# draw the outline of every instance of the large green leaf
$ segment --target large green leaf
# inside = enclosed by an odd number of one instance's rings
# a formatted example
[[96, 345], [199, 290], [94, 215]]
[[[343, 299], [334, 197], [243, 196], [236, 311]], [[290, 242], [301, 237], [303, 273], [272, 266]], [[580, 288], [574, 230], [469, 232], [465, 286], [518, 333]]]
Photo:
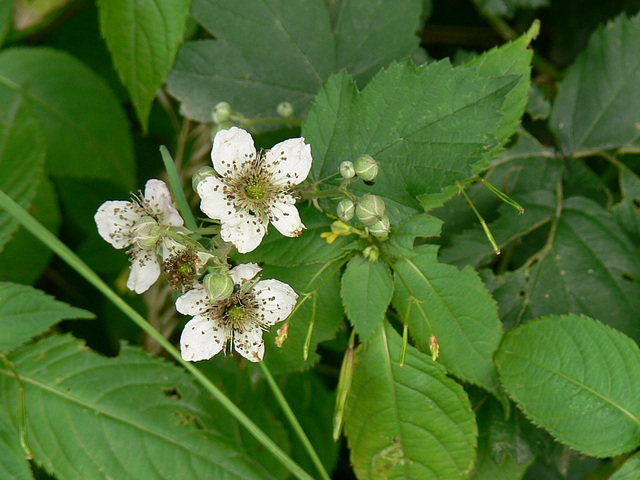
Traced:
[[[58, 478], [85, 480], [116, 478], [120, 480], [198, 478], [253, 479], [274, 478], [267, 474], [229, 437], [220, 433], [217, 421], [226, 429], [234, 426], [228, 417], [216, 421], [208, 412], [215, 412], [219, 407], [198, 389], [183, 371], [137, 348], [124, 346], [117, 358], [101, 358], [70, 336], [53, 336], [15, 352], [10, 358], [14, 363], [24, 385], [29, 444], [36, 461]], [[19, 415], [18, 386], [11, 370], [2, 368], [0, 372], [0, 388], [2, 401], [16, 423]]]
[[382, 247], [385, 252], [395, 257], [402, 258], [410, 258], [417, 255], [414, 251], [414, 243], [417, 237], [431, 237], [439, 235], [442, 225], [442, 221], [434, 217], [424, 214], [420, 214], [411, 218], [405, 222], [393, 228], [390, 232], [388, 241], [382, 243]]
[[461, 386], [447, 376], [443, 368], [412, 347], [408, 347], [404, 365], [400, 365], [402, 339], [385, 321], [384, 328], [379, 329], [367, 348], [359, 349], [345, 417], [345, 429], [351, 453], [351, 462], [359, 479], [410, 479], [433, 480], [445, 478], [451, 480], [467, 478], [475, 460], [477, 428], [468, 398]]
[[130, 95], [141, 123], [145, 131], [151, 106], [156, 93], [166, 78], [174, 62], [178, 48], [182, 41], [189, 12], [191, 0], [108, 0], [99, 2], [101, 31], [112, 54], [114, 63]]
[[635, 480], [640, 478], [640, 454], [636, 454], [631, 457], [627, 459], [620, 469], [615, 472], [608, 480]]
[[27, 286], [4, 282], [0, 282], [0, 350], [7, 351], [21, 344], [55, 324], [64, 319], [84, 319], [93, 318], [94, 314], [85, 310], [72, 307], [62, 302], [57, 301], [43, 292]]
[[341, 295], [347, 315], [356, 330], [362, 342], [368, 342], [385, 318], [385, 314], [392, 297], [394, 285], [392, 276], [388, 265], [384, 261], [371, 262], [360, 255], [356, 255], [349, 261], [341, 279]]
[[[44, 140], [37, 120], [32, 110], [21, 97], [14, 97], [5, 103], [0, 102], [0, 189], [10, 196], [19, 204], [24, 207], [28, 207], [36, 193], [36, 189], [42, 176], [45, 154]], [[0, 211], [0, 250], [10, 240], [11, 236], [17, 229], [17, 223], [6, 211]]]
[[581, 149], [618, 147], [624, 145], [640, 145], [640, 131], [637, 127], [640, 108], [640, 15], [630, 19], [622, 15], [596, 31], [592, 36], [586, 49], [569, 68], [566, 76], [560, 85], [559, 92], [552, 110], [551, 127], [558, 138], [562, 150], [568, 153]]
[[0, 54], [0, 105], [10, 105], [16, 102], [26, 102], [31, 106], [38, 119], [45, 138], [47, 150], [47, 169], [53, 177], [97, 178], [110, 181], [130, 190], [135, 186], [135, 168], [132, 143], [128, 122], [118, 101], [103, 80], [74, 58], [65, 53], [46, 48], [22, 47], [4, 50]]
[[604, 457], [617, 455], [635, 449], [640, 443], [640, 352], [635, 343], [623, 334], [587, 317], [574, 315], [544, 317], [508, 332], [495, 357], [502, 383], [508, 393], [534, 422], [549, 431], [557, 440], [587, 455]]
[[20, 445], [18, 433], [7, 413], [2, 409], [0, 409], [0, 478], [7, 480], [32, 480], [33, 476], [25, 456], [25, 452]]
[[396, 273], [395, 288], [392, 304], [404, 320], [409, 309], [409, 329], [419, 348], [424, 352], [430, 352], [429, 342], [431, 334], [435, 335], [440, 347], [438, 362], [442, 363], [450, 373], [480, 386], [493, 393], [498, 394], [498, 381], [492, 357], [500, 342], [503, 333], [502, 326], [498, 318], [496, 305], [476, 273], [469, 267], [461, 271], [453, 266], [437, 263], [437, 247], [425, 246], [417, 249], [422, 254], [418, 257], [397, 261], [394, 269]]

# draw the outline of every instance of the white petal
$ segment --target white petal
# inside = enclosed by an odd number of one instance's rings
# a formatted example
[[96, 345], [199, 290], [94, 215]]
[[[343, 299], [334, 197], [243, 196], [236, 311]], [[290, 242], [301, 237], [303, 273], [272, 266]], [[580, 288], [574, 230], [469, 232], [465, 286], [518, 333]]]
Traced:
[[280, 198], [286, 201], [280, 201], [271, 206], [270, 213], [270, 221], [279, 232], [284, 235], [290, 237], [296, 237], [300, 235], [305, 227], [300, 218], [299, 213], [294, 204], [295, 201], [292, 196], [285, 194], [281, 194]]
[[197, 186], [197, 192], [201, 199], [200, 208], [209, 218], [216, 219], [224, 221], [235, 216], [237, 212], [234, 207], [230, 203], [225, 192], [228, 187], [218, 178], [211, 176], [199, 182]]
[[260, 309], [258, 314], [260, 320], [264, 326], [271, 326], [286, 319], [291, 313], [295, 307], [298, 296], [292, 288], [286, 283], [273, 279], [259, 281], [254, 288], [253, 292]]
[[264, 341], [262, 338], [262, 331], [259, 327], [255, 327], [241, 331], [243, 332], [234, 331], [234, 346], [235, 350], [248, 360], [252, 362], [257, 362], [262, 360], [264, 355]]
[[240, 253], [246, 253], [255, 249], [260, 243], [266, 232], [265, 226], [259, 218], [246, 214], [239, 215], [222, 223], [220, 235], [221, 234], [222, 239], [233, 244]]
[[173, 206], [173, 202], [169, 188], [163, 181], [155, 179], [151, 179], [146, 182], [145, 189], [144, 198], [154, 214], [158, 218], [166, 225], [181, 226], [185, 223], [177, 210]]
[[210, 309], [211, 307], [207, 294], [203, 286], [199, 285], [198, 287], [190, 290], [181, 296], [176, 301], [176, 309], [181, 313], [185, 315], [198, 315], [203, 313]]
[[297, 185], [306, 179], [311, 168], [312, 162], [311, 150], [310, 145], [304, 143], [304, 138], [300, 137], [287, 140], [277, 144], [265, 154], [264, 165], [271, 173], [273, 183], [288, 188]]
[[127, 247], [132, 243], [133, 239], [131, 229], [141, 217], [141, 215], [136, 207], [132, 202], [124, 201], [107, 201], [100, 206], [94, 217], [99, 233], [103, 239], [110, 243], [114, 248], [121, 249]]
[[254, 164], [256, 159], [256, 152], [253, 140], [250, 134], [246, 131], [237, 127], [232, 127], [228, 130], [220, 130], [216, 135], [214, 139], [211, 157], [214, 168], [221, 176], [228, 178], [233, 178], [243, 171], [250, 165]]
[[258, 264], [254, 263], [249, 263], [247, 264], [242, 264], [238, 265], [230, 270], [229, 273], [235, 285], [236, 283], [241, 285], [254, 277], [262, 270]]
[[195, 316], [186, 324], [180, 339], [181, 354], [184, 360], [191, 361], [196, 361], [209, 359], [224, 349], [230, 333], [226, 330], [225, 326], [207, 317], [199, 316]]
[[127, 287], [139, 294], [143, 293], [152, 285], [156, 282], [160, 274], [160, 266], [154, 250], [139, 250], [132, 258], [132, 268], [127, 283]]

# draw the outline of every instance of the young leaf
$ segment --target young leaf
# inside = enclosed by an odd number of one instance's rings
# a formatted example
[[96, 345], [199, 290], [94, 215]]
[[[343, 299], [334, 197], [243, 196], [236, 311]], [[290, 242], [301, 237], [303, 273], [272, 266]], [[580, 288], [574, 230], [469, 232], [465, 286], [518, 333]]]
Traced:
[[409, 329], [420, 350], [424, 352], [430, 352], [429, 340], [433, 333], [441, 347], [438, 362], [443, 364], [449, 372], [466, 381], [474, 383], [495, 394], [498, 392], [498, 381], [492, 357], [500, 342], [503, 332], [495, 303], [476, 273], [469, 267], [461, 271], [452, 266], [438, 263], [436, 258], [437, 248], [432, 246], [424, 246], [416, 250], [420, 252], [419, 257], [397, 261], [395, 265], [395, 289], [392, 304], [404, 320], [410, 307]]
[[94, 318], [94, 314], [85, 310], [79, 309], [58, 301], [40, 291], [27, 286], [4, 282], [0, 282], [0, 350], [7, 351], [19, 345], [64, 319], [89, 319]]
[[[227, 417], [224, 422], [216, 421], [208, 412], [220, 408], [198, 389], [183, 371], [135, 347], [124, 346], [117, 358], [104, 358], [92, 352], [71, 336], [53, 336], [22, 348], [10, 356], [24, 384], [29, 445], [36, 461], [57, 478], [84, 480], [110, 478], [125, 480], [193, 478], [272, 479], [228, 436], [221, 433], [234, 425]], [[19, 413], [18, 386], [13, 373], [6, 368], [0, 368], [0, 389], [2, 401], [16, 423]]]
[[127, 88], [142, 126], [146, 130], [151, 104], [157, 92], [166, 78], [174, 62], [178, 48], [182, 41], [189, 12], [190, 0], [109, 0], [99, 2], [100, 24], [102, 33], [112, 54], [113, 60], [123, 82]]
[[495, 357], [502, 383], [507, 392], [533, 421], [547, 430], [559, 441], [587, 455], [602, 457], [614, 456], [635, 449], [640, 443], [640, 349], [630, 338], [590, 318], [577, 315], [544, 317], [512, 330], [507, 334]]
[[475, 460], [477, 428], [468, 398], [461, 386], [447, 376], [443, 368], [409, 345], [404, 365], [400, 366], [402, 339], [386, 321], [383, 328], [379, 328], [367, 348], [360, 347], [348, 402], [345, 420], [345, 429], [351, 453], [350, 458], [359, 480], [371, 480], [381, 478], [412, 478], [426, 480], [446, 479], [451, 480], [467, 478]]
[[394, 284], [388, 265], [384, 261], [371, 262], [360, 255], [356, 255], [348, 263], [341, 280], [341, 295], [347, 315], [363, 343], [368, 342], [384, 320], [385, 314], [392, 297]]
[[33, 476], [28, 463], [25, 457], [25, 452], [20, 445], [18, 432], [12, 423], [10, 418], [4, 409], [0, 409], [0, 478], [8, 480], [33, 480]]
[[608, 479], [610, 480], [635, 480], [640, 477], [640, 454], [635, 454], [626, 460], [624, 464]]
[[550, 127], [558, 138], [562, 150], [567, 153], [582, 149], [597, 148], [613, 148], [625, 145], [640, 145], [640, 132], [637, 113], [640, 109], [640, 14], [630, 19], [623, 14], [596, 31], [592, 36], [586, 49], [569, 68], [559, 88], [559, 92], [552, 110]]

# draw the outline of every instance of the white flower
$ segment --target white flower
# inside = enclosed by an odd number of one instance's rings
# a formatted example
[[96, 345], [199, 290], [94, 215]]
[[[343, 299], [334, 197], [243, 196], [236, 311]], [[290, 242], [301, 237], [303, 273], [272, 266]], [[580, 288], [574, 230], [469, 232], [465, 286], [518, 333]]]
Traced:
[[234, 293], [226, 299], [216, 302], [210, 301], [202, 284], [176, 299], [176, 308], [180, 313], [193, 316], [183, 330], [180, 341], [182, 357], [189, 362], [209, 359], [226, 348], [228, 342], [232, 340], [235, 350], [250, 361], [257, 362], [263, 360], [264, 350], [262, 331], [287, 318], [295, 306], [298, 296], [289, 285], [274, 279], [257, 281], [251, 281], [261, 269], [257, 264], [249, 263], [232, 268], [229, 273], [236, 287]]
[[221, 130], [215, 135], [211, 156], [214, 168], [221, 177], [209, 176], [198, 183], [197, 192], [201, 199], [200, 209], [210, 218], [220, 220], [222, 239], [235, 245], [240, 253], [250, 252], [258, 246], [265, 234], [270, 221], [283, 236], [294, 237], [300, 235], [304, 226], [295, 205], [295, 198], [289, 191], [307, 178], [312, 162], [310, 146], [304, 143], [304, 138], [293, 138], [277, 144], [271, 150], [257, 154], [251, 134], [239, 128], [233, 127], [228, 130]]
[[167, 250], [162, 233], [163, 228], [170, 226], [183, 226], [183, 220], [177, 210], [173, 207], [170, 192], [166, 184], [160, 180], [152, 179], [146, 182], [144, 196], [132, 197], [132, 201], [107, 201], [100, 206], [94, 217], [97, 224], [99, 235], [117, 249], [131, 247], [128, 252], [131, 256], [132, 266], [130, 275], [126, 286], [137, 293], [145, 292], [158, 278], [160, 274], [160, 264], [157, 256]]

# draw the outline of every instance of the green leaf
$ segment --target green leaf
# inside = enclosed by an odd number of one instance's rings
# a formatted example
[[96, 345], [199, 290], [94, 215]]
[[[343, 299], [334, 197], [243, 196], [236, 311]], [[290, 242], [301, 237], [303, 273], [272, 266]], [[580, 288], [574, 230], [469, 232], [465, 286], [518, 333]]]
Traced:
[[502, 326], [498, 318], [496, 305], [476, 273], [469, 267], [461, 271], [452, 266], [438, 263], [436, 258], [437, 248], [433, 246], [424, 246], [418, 249], [420, 257], [398, 261], [395, 265], [395, 290], [392, 302], [401, 318], [405, 318], [410, 307], [409, 329], [418, 347], [424, 352], [430, 352], [429, 341], [431, 334], [435, 335], [440, 347], [438, 362], [445, 366], [449, 372], [466, 381], [476, 384], [497, 395], [498, 389], [497, 375], [492, 360], [493, 355], [499, 344], [503, 333]]
[[25, 457], [25, 453], [20, 445], [18, 432], [12, 423], [10, 418], [4, 409], [0, 409], [0, 478], [8, 480], [31, 480], [34, 478], [27, 461]]
[[[0, 189], [10, 196], [19, 204], [24, 207], [28, 207], [34, 197], [42, 175], [45, 156], [45, 147], [41, 131], [37, 120], [31, 108], [19, 97], [15, 97], [6, 103], [0, 102]], [[4, 211], [0, 211], [0, 250], [10, 240], [11, 236], [17, 229], [18, 224], [11, 216]]]
[[[195, 478], [255, 479], [274, 478], [267, 474], [228, 436], [221, 434], [216, 421], [208, 412], [221, 408], [198, 389], [184, 371], [135, 347], [123, 346], [118, 358], [104, 358], [90, 351], [78, 341], [68, 336], [52, 336], [23, 348], [11, 356], [24, 385], [29, 444], [36, 462], [58, 478], [85, 480], [116, 478], [120, 480]], [[2, 401], [16, 423], [19, 414], [18, 385], [12, 372], [4, 368], [0, 372], [0, 388]], [[227, 417], [220, 424], [223, 429], [235, 426]]]
[[531, 116], [532, 120], [545, 120], [549, 117], [551, 110], [551, 103], [546, 97], [544, 90], [539, 85], [532, 83], [529, 93], [529, 97], [526, 110]]
[[600, 457], [614, 456], [631, 450], [640, 445], [640, 378], [637, 374], [640, 368], [640, 352], [637, 345], [628, 337], [587, 317], [574, 315], [544, 317], [517, 328], [507, 333], [495, 357], [503, 386], [530, 419], [547, 430], [559, 441], [585, 454]]
[[85, 310], [71, 307], [65, 303], [57, 301], [43, 292], [27, 286], [4, 282], [0, 282], [0, 346], [0, 350], [8, 351], [44, 331], [53, 325], [64, 319], [87, 319], [94, 318], [94, 314]]
[[118, 101], [103, 80], [74, 58], [65, 53], [42, 47], [22, 47], [3, 50], [0, 54], [0, 105], [10, 105], [16, 102], [27, 102], [35, 112], [45, 138], [47, 150], [47, 170], [54, 177], [96, 178], [110, 181], [131, 191], [135, 184], [135, 168], [131, 135], [126, 117]]
[[384, 328], [379, 329], [366, 350], [360, 346], [345, 417], [345, 429], [351, 453], [350, 459], [359, 480], [386, 478], [433, 480], [446, 478], [450, 480], [467, 478], [475, 460], [477, 428], [468, 398], [461, 386], [447, 376], [443, 368], [412, 347], [408, 347], [404, 365], [400, 366], [402, 339], [385, 321]]
[[608, 479], [610, 480], [637, 480], [640, 476], [640, 454], [635, 454], [626, 460], [624, 464]]
[[359, 336], [361, 341], [365, 343], [369, 341], [384, 319], [386, 311], [392, 298], [394, 283], [388, 266], [384, 261], [371, 262], [360, 255], [356, 255], [348, 263], [341, 280], [341, 295], [347, 315]]
[[99, 2], [101, 31], [112, 54], [113, 60], [123, 82], [128, 90], [143, 128], [146, 132], [150, 109], [157, 90], [165, 80], [174, 62], [178, 48], [182, 41], [185, 31], [191, 0], [109, 0]]
[[[519, 79], [511, 76], [495, 78], [481, 77], [473, 67], [452, 67], [446, 60], [419, 67], [410, 63], [393, 65], [376, 75], [360, 93], [356, 94], [352, 83], [347, 81], [343, 74], [331, 78], [322, 89], [302, 131], [303, 135], [311, 145], [314, 157], [310, 180], [315, 181], [333, 176], [342, 160], [356, 158], [362, 154], [372, 155], [380, 164], [380, 172], [373, 188], [357, 182], [351, 186], [353, 191], [374, 193], [386, 197], [388, 214], [392, 220], [397, 219], [403, 208], [420, 209], [416, 196], [426, 193], [437, 193], [444, 187], [473, 175], [475, 164], [489, 160], [495, 155], [498, 144], [494, 137], [502, 118], [499, 112], [509, 91], [516, 85]], [[337, 183], [339, 178], [327, 181]]]
[[0, 0], [0, 46], [3, 44], [6, 37], [10, 31], [12, 26], [13, 20], [13, 6], [14, 2], [11, 0]]
[[402, 258], [411, 258], [415, 256], [414, 247], [414, 243], [417, 237], [430, 237], [439, 235], [442, 225], [442, 221], [434, 217], [424, 214], [420, 214], [413, 217], [390, 231], [389, 240], [381, 245], [384, 251], [395, 257]]
[[475, 470], [469, 480], [518, 480], [522, 479], [529, 468], [535, 460], [535, 456], [531, 456], [524, 461], [519, 463], [510, 456], [506, 456], [502, 461], [497, 461], [493, 454], [492, 445], [488, 437], [479, 435], [478, 444], [478, 463]]
[[599, 148], [613, 148], [625, 145], [640, 145], [640, 133], [637, 114], [640, 109], [640, 15], [629, 19], [623, 14], [596, 31], [592, 36], [586, 49], [569, 68], [565, 77], [560, 84], [559, 90], [552, 112], [550, 125], [558, 140], [563, 151], [567, 153], [582, 149]]
[[635, 244], [640, 244], [640, 178], [631, 170], [625, 167], [621, 167], [619, 174], [619, 180], [622, 197], [621, 201], [612, 208], [611, 212]]

